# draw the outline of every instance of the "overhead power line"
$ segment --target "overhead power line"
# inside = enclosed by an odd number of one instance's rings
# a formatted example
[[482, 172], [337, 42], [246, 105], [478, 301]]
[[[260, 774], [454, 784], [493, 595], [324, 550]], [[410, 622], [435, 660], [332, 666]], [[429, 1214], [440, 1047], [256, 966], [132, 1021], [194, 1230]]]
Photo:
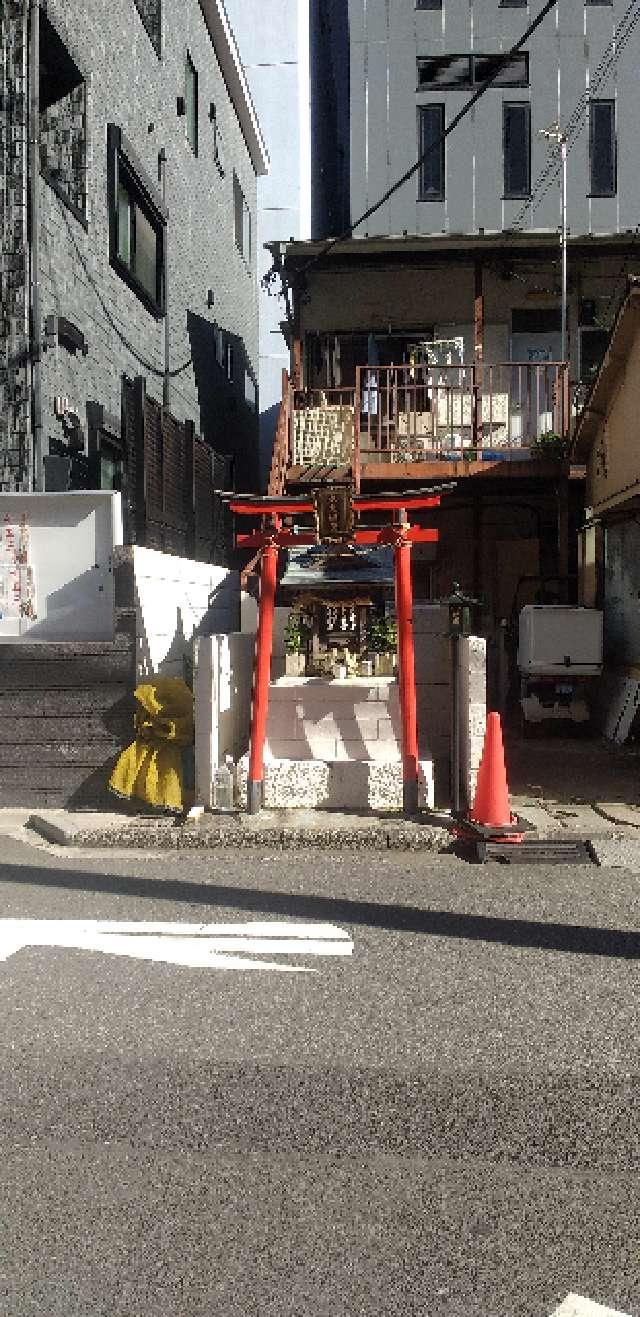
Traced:
[[309, 259], [296, 274], [298, 279], [310, 268], [325, 257], [334, 247], [351, 236], [353, 231], [373, 215], [409, 180], [417, 173], [426, 159], [434, 152], [439, 149], [490, 87], [494, 84], [505, 64], [518, 53], [552, 10], [556, 7], [558, 0], [547, 0], [540, 12], [527, 28], [519, 40], [505, 53], [497, 57], [493, 73], [485, 79], [474, 93], [446, 127], [418, 158], [412, 166], [384, 192], [382, 196], [340, 234], [326, 241], [321, 251]]

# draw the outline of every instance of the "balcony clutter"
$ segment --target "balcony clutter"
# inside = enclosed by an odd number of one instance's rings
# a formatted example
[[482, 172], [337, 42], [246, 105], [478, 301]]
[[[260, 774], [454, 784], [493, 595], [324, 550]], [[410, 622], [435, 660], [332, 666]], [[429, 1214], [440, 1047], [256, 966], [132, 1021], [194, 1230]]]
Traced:
[[481, 365], [357, 367], [355, 389], [312, 389], [293, 394], [290, 464], [295, 468], [317, 464], [350, 467], [358, 456], [363, 464], [462, 459], [473, 460], [515, 459], [537, 454], [541, 439], [553, 433], [562, 444], [567, 431], [569, 411], [567, 367], [561, 363], [511, 363]]
[[345, 465], [350, 465], [354, 438], [354, 414], [352, 406], [330, 403], [322, 394], [319, 405], [294, 411], [293, 438], [293, 465], [303, 466], [317, 463]]

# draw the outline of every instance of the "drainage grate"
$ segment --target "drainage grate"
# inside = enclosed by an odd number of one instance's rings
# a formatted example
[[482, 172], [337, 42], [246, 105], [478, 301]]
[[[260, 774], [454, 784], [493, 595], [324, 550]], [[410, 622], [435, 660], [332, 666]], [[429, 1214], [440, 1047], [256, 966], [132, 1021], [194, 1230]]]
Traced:
[[518, 844], [498, 841], [482, 840], [476, 844], [476, 856], [479, 861], [495, 860], [508, 864], [580, 864], [597, 863], [586, 840], [572, 838], [560, 839], [526, 839]]

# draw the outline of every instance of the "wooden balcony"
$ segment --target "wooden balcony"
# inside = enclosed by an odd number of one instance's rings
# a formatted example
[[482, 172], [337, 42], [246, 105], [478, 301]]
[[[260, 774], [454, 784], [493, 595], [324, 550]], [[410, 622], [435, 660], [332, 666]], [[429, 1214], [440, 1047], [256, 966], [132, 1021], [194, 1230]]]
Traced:
[[526, 460], [542, 435], [555, 434], [561, 439], [568, 437], [570, 418], [568, 366], [564, 363], [504, 363], [461, 366], [357, 366], [355, 389], [293, 390], [287, 382], [278, 432], [279, 456], [278, 468], [294, 483], [311, 473], [330, 469], [353, 474], [356, 481], [389, 478], [391, 471], [404, 478], [423, 477], [428, 466], [431, 474], [454, 473], [447, 464], [456, 463], [456, 476], [484, 462], [499, 463]]

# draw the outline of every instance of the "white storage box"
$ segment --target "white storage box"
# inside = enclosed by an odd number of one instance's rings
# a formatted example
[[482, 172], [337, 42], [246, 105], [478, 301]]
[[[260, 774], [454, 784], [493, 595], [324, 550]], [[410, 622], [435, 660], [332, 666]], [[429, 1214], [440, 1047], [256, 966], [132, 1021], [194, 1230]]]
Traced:
[[519, 621], [518, 667], [523, 675], [546, 675], [597, 676], [602, 669], [602, 644], [603, 624], [602, 613], [598, 610], [557, 605], [526, 605], [521, 611]]

